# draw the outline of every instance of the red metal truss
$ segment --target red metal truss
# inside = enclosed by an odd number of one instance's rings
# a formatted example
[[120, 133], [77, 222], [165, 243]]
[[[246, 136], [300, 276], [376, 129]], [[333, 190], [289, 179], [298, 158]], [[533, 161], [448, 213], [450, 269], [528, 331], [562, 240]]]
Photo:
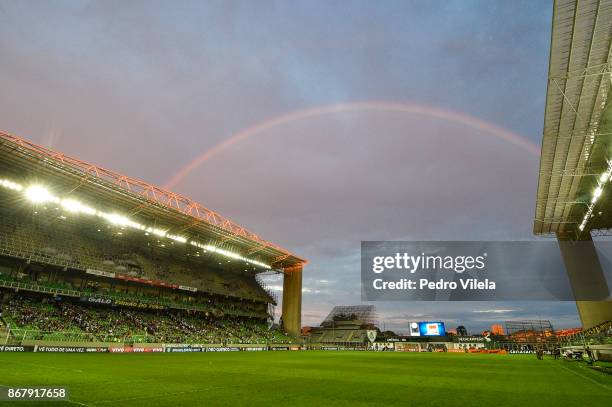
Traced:
[[0, 130], [0, 138], [6, 140], [41, 156], [50, 158], [81, 172], [87, 176], [94, 176], [150, 201], [190, 216], [196, 219], [221, 228], [234, 235], [240, 236], [256, 242], [261, 246], [275, 249], [284, 253], [287, 257], [294, 256], [287, 250], [263, 239], [256, 234], [235, 223], [223, 216], [203, 206], [189, 197], [169, 191], [141, 180], [135, 179], [101, 167], [46, 148]]
[[258, 246], [256, 246], [246, 251], [248, 252], [244, 253], [247, 255], [251, 255], [256, 253], [266, 248], [264, 247], [266, 246], [260, 245]]
[[289, 254], [285, 254], [274, 258], [273, 261], [273, 263], [278, 263], [283, 261], [292, 256]]

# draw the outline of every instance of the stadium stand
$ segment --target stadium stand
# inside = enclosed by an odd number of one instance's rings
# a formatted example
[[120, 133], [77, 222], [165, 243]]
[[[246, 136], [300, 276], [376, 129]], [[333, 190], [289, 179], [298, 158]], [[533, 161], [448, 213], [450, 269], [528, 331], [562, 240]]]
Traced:
[[332, 310], [322, 322], [320, 326], [311, 330], [308, 340], [310, 344], [354, 346], [363, 346], [368, 342], [367, 333], [368, 330], [377, 330], [376, 326], [377, 320], [375, 307], [371, 305], [364, 306], [336, 306]]
[[522, 320], [520, 321], [505, 321], [505, 327], [506, 335], [496, 338], [495, 342], [499, 347], [504, 349], [509, 352], [532, 352], [540, 349], [549, 352], [554, 352], [558, 350], [559, 346], [559, 339], [556, 334], [550, 321], [546, 320]]
[[[10, 330], [13, 339], [77, 340], [134, 341], [171, 340], [229, 343], [247, 340], [284, 342], [289, 339], [280, 332], [263, 330], [269, 317], [268, 304], [276, 301], [252, 273], [240, 274], [216, 270], [197, 261], [197, 250], [175, 249], [157, 239], [131, 233], [123, 228], [73, 222], [54, 207], [43, 207], [31, 212], [6, 206], [0, 209], [0, 289], [36, 292], [76, 299], [83, 298], [125, 306], [125, 310], [98, 310], [68, 303], [47, 305], [23, 299], [21, 306], [13, 298], [4, 311], [6, 326], [2, 328], [2, 339], [8, 337], [6, 329]], [[182, 312], [165, 310], [184, 310], [201, 311], [205, 317], [199, 325], [197, 316], [184, 316]], [[128, 309], [133, 307], [169, 313], [164, 315]]]
[[561, 351], [567, 357], [574, 360], [581, 360], [586, 356], [590, 364], [593, 361], [599, 361], [612, 362], [612, 321], [605, 321], [590, 328], [568, 335], [561, 337]]
[[[0, 305], [2, 324], [0, 341], [15, 343], [28, 339], [60, 341], [160, 342], [210, 343], [285, 342], [299, 333], [301, 314], [301, 272], [305, 261], [189, 198], [47, 149], [0, 131]], [[282, 273], [285, 281], [282, 328], [268, 329], [274, 326], [276, 294], [267, 288], [260, 276], [264, 273]]]
[[[95, 228], [96, 234], [92, 237], [86, 230], [50, 214], [46, 211], [28, 216], [17, 217], [5, 211], [0, 211], [0, 253], [9, 256], [82, 271], [92, 270], [150, 280], [159, 280], [169, 284], [182, 285], [196, 288], [203, 291], [245, 299], [254, 299], [266, 302], [275, 302], [270, 294], [251, 276], [247, 278], [238, 274], [226, 273], [222, 276], [211, 269], [197, 266], [161, 252], [165, 245], [156, 239], [144, 239], [139, 236], [126, 236], [128, 231], [117, 228]], [[198, 252], [185, 253], [196, 258]]]
[[282, 319], [285, 331], [297, 337], [301, 324], [302, 268], [307, 261], [207, 208], [188, 197], [40, 146], [8, 133], [0, 132], [0, 273], [5, 277], [1, 283], [6, 290], [24, 290], [75, 297], [79, 295], [112, 298], [114, 305], [119, 306], [117, 297], [123, 295], [148, 304], [149, 309], [165, 308], [208, 312], [214, 302], [213, 316], [256, 317], [267, 323], [274, 315], [274, 308], [277, 304], [276, 293], [266, 288], [259, 276], [263, 273], [280, 273], [284, 279]]
[[561, 342], [563, 346], [571, 346], [580, 345], [584, 346], [601, 345], [612, 345], [612, 321], [606, 321], [586, 330], [577, 332], [571, 335], [566, 335], [561, 338]]
[[17, 279], [0, 274], [0, 287], [17, 289], [21, 290], [80, 298], [93, 303], [110, 303], [132, 307], [155, 309], [179, 309], [209, 312], [214, 315], [232, 314], [230, 315], [264, 318], [268, 317], [265, 304], [254, 302], [248, 302], [236, 304], [232, 299], [220, 296], [206, 296], [201, 294], [197, 297], [179, 295], [153, 297], [140, 293], [132, 293], [126, 292], [117, 286], [113, 288], [102, 288], [98, 285], [90, 286], [77, 290], [72, 286], [59, 282], [38, 282], [32, 281], [27, 277]]
[[31, 294], [12, 294], [2, 307], [2, 321], [9, 328], [12, 337], [19, 340], [78, 341], [136, 343], [169, 343], [230, 344], [255, 343], [288, 343], [293, 340], [276, 329], [271, 329], [260, 319], [230, 316], [222, 317], [194, 312], [175, 310], [146, 310], [84, 304], [69, 300]]
[[[49, 209], [27, 214], [17, 214], [2, 207], [0, 215], [0, 295], [4, 293], [2, 309], [2, 336], [18, 343], [26, 340], [137, 343], [150, 342], [235, 344], [240, 343], [289, 343], [292, 339], [277, 329], [268, 329], [268, 305], [276, 301], [254, 275], [218, 271], [196, 260], [197, 251], [187, 253], [171, 247], [167, 249], [156, 239], [139, 236], [129, 236], [129, 232], [120, 228], [76, 225]], [[95, 307], [99, 304], [113, 305], [111, 307]], [[186, 261], [182, 256], [195, 258]], [[20, 295], [12, 294], [19, 289]]]

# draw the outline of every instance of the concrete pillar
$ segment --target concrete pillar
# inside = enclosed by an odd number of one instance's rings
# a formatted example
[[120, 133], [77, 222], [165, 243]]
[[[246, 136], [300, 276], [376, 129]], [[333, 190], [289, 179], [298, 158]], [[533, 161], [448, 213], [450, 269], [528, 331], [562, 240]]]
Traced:
[[[612, 320], [612, 302], [609, 298], [609, 289], [592, 239], [590, 235], [581, 240], [572, 240], [558, 236], [558, 242], [572, 289], [574, 294], [579, 315], [582, 323], [583, 329], [587, 329], [606, 321]], [[585, 298], [602, 299], [601, 301], [584, 301]]]
[[282, 309], [282, 315], [284, 330], [291, 335], [296, 336], [300, 335], [301, 325], [302, 282], [302, 265], [297, 265], [284, 270], [283, 292]]

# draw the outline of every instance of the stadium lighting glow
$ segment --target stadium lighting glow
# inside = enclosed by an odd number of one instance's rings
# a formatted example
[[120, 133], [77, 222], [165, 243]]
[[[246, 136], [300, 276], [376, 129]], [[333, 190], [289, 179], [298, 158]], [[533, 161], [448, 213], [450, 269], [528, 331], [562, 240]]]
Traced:
[[602, 195], [604, 186], [612, 180], [612, 160], [608, 160], [608, 166], [607, 170], [600, 174], [598, 181], [598, 185], [594, 191], [590, 202], [588, 205], [587, 211], [578, 227], [581, 232], [585, 229], [586, 225], [591, 217], [592, 217], [595, 205], [601, 195]]
[[183, 237], [184, 236], [180, 236], [168, 234], [165, 236], [170, 239], [181, 243], [185, 243], [187, 242], [187, 238]]
[[[164, 237], [180, 243], [186, 243], [188, 238], [181, 236], [177, 235], [169, 234], [164, 230], [158, 228], [148, 227], [147, 226], [134, 221], [124, 216], [114, 213], [109, 214], [109, 213], [98, 212], [98, 215], [106, 219], [111, 223], [123, 227], [128, 227], [144, 231], [146, 235], [152, 234], [160, 237]], [[166, 247], [163, 244], [162, 247]]]
[[150, 227], [146, 229], [146, 232], [151, 233], [157, 236], [164, 237], [166, 236], [166, 231], [156, 228], [152, 228]]
[[79, 202], [79, 201], [72, 199], [62, 199], [61, 204], [63, 208], [70, 212], [75, 213], [85, 213], [91, 215], [97, 214], [96, 210]]
[[[80, 213], [93, 216], [97, 216], [104, 219], [112, 224], [122, 228], [127, 227], [139, 230], [144, 231], [146, 235], [151, 234], [159, 237], [163, 237], [181, 243], [187, 243], [188, 239], [184, 236], [169, 234], [166, 230], [141, 224], [125, 216], [115, 213], [101, 211], [82, 203], [78, 200], [73, 198], [60, 198], [54, 195], [47, 189], [40, 185], [32, 185], [24, 189], [23, 186], [7, 179], [0, 179], [0, 186], [15, 191], [24, 193], [26, 199], [33, 203], [38, 204], [52, 202], [57, 204], [67, 211], [76, 214]], [[246, 263], [262, 267], [267, 269], [271, 269], [270, 265], [262, 262], [244, 257], [237, 253], [208, 244], [204, 244], [193, 240], [189, 244], [202, 249], [205, 253], [209, 251], [223, 256], [232, 259], [242, 260]], [[122, 232], [118, 232], [117, 235], [122, 235]], [[66, 219], [65, 215], [60, 218]], [[163, 243], [161, 246], [166, 247]]]
[[0, 186], [13, 190], [17, 191], [21, 191], [23, 188], [23, 186], [9, 180], [4, 179], [0, 179]]
[[208, 251], [220, 254], [227, 257], [244, 261], [248, 263], [262, 267], [267, 269], [271, 269], [271, 266], [265, 263], [250, 259], [244, 257], [238, 254], [215, 246], [208, 244], [202, 244], [198, 242], [192, 241], [191, 240], [191, 244], [204, 250], [204, 251]]
[[100, 212], [99, 215], [107, 220], [112, 224], [124, 227], [131, 227], [131, 228], [144, 230], [146, 228], [145, 226], [133, 221], [128, 218], [118, 214], [114, 213], [108, 213]]
[[594, 190], [593, 194], [594, 198], [599, 198], [601, 196], [602, 190], [603, 190], [601, 186], [599, 186]]
[[41, 203], [50, 202], [59, 203], [60, 200], [49, 192], [47, 189], [39, 185], [32, 185], [25, 190], [25, 195], [27, 199], [34, 203]]

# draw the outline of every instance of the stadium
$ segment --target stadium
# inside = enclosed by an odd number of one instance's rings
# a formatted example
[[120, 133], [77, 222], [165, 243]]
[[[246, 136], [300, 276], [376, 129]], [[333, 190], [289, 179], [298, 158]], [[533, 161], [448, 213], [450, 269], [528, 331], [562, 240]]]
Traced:
[[[487, 330], [467, 330], [462, 322], [432, 312], [407, 321], [402, 333], [387, 328], [375, 304], [340, 305], [341, 299], [311, 327], [302, 322], [303, 276], [308, 278], [308, 260], [238, 224], [189, 197], [104, 167], [104, 154], [94, 164], [12, 133], [0, 131], [0, 405], [74, 405], [89, 406], [214, 405], [379, 406], [384, 405], [609, 406], [612, 398], [612, 305], [609, 286], [596, 250], [597, 238], [608, 236], [612, 228], [611, 205], [612, 162], [607, 138], [612, 132], [611, 70], [612, 40], [612, 0], [579, 1], [559, 0], [554, 2], [542, 144], [533, 225], [533, 235], [557, 240], [576, 302], [581, 327], [558, 329], [546, 314], [537, 319], [506, 318], [501, 309]], [[282, 280], [282, 294], [267, 283], [269, 275]], [[593, 296], [604, 300], [583, 301]]]
[[[267, 332], [266, 326], [273, 318], [274, 298], [257, 277], [260, 273], [274, 270], [285, 275], [283, 329], [294, 337], [300, 328], [301, 272], [305, 261], [190, 200], [145, 183], [45, 149], [3, 132], [2, 137], [2, 238], [3, 272], [0, 276], [2, 287], [21, 294], [8, 297], [8, 324], [22, 329], [7, 331], [7, 342], [17, 340], [26, 345], [28, 341], [63, 336], [91, 338], [94, 342], [168, 342], [168, 338], [181, 338], [176, 342], [211, 341], [218, 343], [257, 341], [241, 332], [241, 324], [254, 332]], [[196, 322], [201, 314], [212, 319], [202, 322], [208, 331], [214, 329], [235, 338], [189, 336], [189, 331], [204, 330]], [[116, 317], [135, 323], [120, 328], [112, 324], [114, 308], [132, 309]], [[144, 311], [173, 310], [167, 321]], [[110, 309], [88, 311], [87, 304], [106, 305]], [[171, 329], [172, 318], [179, 320], [182, 332]], [[281, 342], [290, 338], [283, 333], [271, 331]], [[72, 321], [58, 321], [60, 314], [70, 314]], [[41, 296], [46, 306], [39, 307]]]

